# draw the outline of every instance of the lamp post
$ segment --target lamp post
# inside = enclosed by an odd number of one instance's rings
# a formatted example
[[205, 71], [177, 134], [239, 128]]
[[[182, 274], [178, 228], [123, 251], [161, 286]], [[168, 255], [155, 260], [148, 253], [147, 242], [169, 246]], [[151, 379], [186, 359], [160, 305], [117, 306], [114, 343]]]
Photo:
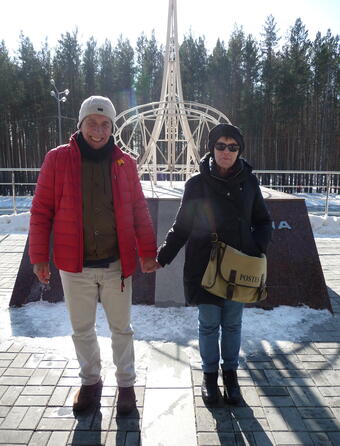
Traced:
[[61, 111], [60, 102], [66, 102], [67, 98], [66, 96], [70, 93], [69, 92], [68, 88], [63, 91], [59, 92], [55, 84], [55, 83], [54, 79], [51, 79], [50, 82], [54, 89], [55, 90], [51, 90], [50, 94], [56, 99], [58, 107], [58, 119], [59, 127], [58, 125], [59, 135], [59, 145], [63, 144], [62, 143], [61, 126]]

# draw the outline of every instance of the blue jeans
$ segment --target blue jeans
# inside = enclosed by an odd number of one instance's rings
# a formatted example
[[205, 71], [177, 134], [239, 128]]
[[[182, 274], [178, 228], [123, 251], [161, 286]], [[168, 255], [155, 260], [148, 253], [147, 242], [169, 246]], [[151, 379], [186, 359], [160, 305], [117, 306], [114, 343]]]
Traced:
[[[233, 301], [225, 300], [223, 307], [210, 304], [202, 304], [198, 305], [199, 313], [199, 346], [203, 371], [208, 373], [218, 371], [221, 356], [221, 368], [224, 370], [236, 370], [239, 363], [239, 354], [241, 339], [241, 333], [242, 317], [244, 304]], [[220, 331], [221, 333], [221, 349], [219, 345]]]

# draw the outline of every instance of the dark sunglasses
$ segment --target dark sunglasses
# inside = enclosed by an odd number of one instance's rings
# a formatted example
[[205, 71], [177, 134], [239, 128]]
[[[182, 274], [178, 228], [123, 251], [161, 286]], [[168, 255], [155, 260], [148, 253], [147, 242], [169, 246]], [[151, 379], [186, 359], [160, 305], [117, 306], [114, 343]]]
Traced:
[[219, 142], [215, 144], [214, 148], [219, 151], [223, 151], [226, 149], [231, 152], [236, 152], [240, 150], [240, 146], [235, 144], [227, 144], [220, 142], [219, 144]]

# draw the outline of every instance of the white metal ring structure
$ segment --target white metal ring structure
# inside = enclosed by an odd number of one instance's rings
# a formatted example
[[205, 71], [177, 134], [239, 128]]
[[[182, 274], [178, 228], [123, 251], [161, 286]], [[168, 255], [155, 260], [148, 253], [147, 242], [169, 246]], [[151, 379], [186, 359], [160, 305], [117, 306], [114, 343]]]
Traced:
[[[171, 108], [173, 115], [169, 116], [168, 102], [155, 102], [134, 107], [118, 115], [115, 124], [115, 137], [116, 143], [137, 160], [140, 176], [147, 177], [156, 183], [157, 179], [178, 180], [187, 179], [194, 173], [198, 171], [199, 156], [199, 149], [202, 145], [202, 138], [204, 142], [211, 128], [221, 122], [230, 122], [226, 116], [211, 106], [188, 101], [173, 103]], [[160, 130], [155, 139], [154, 130], [157, 119]], [[190, 130], [188, 138], [182, 124], [184, 120]], [[173, 133], [167, 131], [169, 119], [171, 117]]]
[[206, 141], [209, 130], [220, 122], [231, 123], [226, 116], [211, 106], [193, 102], [184, 101], [183, 96], [180, 72], [178, 37], [177, 26], [177, 0], [169, 0], [167, 38], [161, 94], [160, 101], [134, 107], [119, 114], [116, 119], [114, 133], [116, 142], [126, 151], [137, 159], [139, 173], [142, 179], [150, 179], [155, 185], [158, 180], [186, 180], [198, 170], [202, 141]]

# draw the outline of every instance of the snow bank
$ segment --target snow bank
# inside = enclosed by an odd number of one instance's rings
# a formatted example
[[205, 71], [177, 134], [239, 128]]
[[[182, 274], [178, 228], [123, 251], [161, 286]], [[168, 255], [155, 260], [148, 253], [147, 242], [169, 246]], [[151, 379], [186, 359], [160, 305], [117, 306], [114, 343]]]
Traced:
[[[293, 195], [297, 197], [302, 198], [304, 199], [307, 207], [312, 209], [315, 208], [320, 208], [324, 209], [325, 208], [326, 200], [326, 194], [324, 193], [295, 193], [291, 195]], [[330, 207], [336, 207], [340, 206], [340, 196], [339, 194], [331, 193], [328, 198], [328, 202]]]
[[30, 212], [23, 212], [25, 213], [6, 215], [0, 215], [0, 234], [26, 233], [28, 233], [29, 226]]
[[321, 235], [334, 236], [340, 236], [340, 217], [330, 216], [320, 216], [309, 214], [309, 217], [314, 235], [315, 236]]
[[[279, 346], [283, 343], [295, 343], [309, 339], [310, 333], [318, 327], [323, 330], [326, 325], [332, 321], [333, 315], [327, 310], [316, 310], [305, 307], [297, 307], [281, 306], [269, 311], [258, 308], [245, 308], [242, 326], [242, 347], [244, 352], [249, 353], [259, 350], [261, 344], [266, 350], [270, 345]], [[12, 339], [16, 341], [55, 351], [67, 356], [74, 355], [71, 337], [72, 331], [67, 310], [64, 302], [53, 304], [45, 302], [37, 302], [28, 304], [20, 308], [9, 308], [3, 304], [1, 311], [2, 326], [0, 328], [0, 339]], [[175, 342], [185, 346], [192, 346], [197, 344], [198, 330], [198, 309], [193, 307], [178, 307], [161, 308], [153, 306], [132, 305], [132, 323], [134, 330], [136, 343], [165, 342]], [[97, 331], [101, 344], [105, 345], [108, 357], [110, 356], [110, 332], [102, 306], [98, 304], [97, 315]]]

